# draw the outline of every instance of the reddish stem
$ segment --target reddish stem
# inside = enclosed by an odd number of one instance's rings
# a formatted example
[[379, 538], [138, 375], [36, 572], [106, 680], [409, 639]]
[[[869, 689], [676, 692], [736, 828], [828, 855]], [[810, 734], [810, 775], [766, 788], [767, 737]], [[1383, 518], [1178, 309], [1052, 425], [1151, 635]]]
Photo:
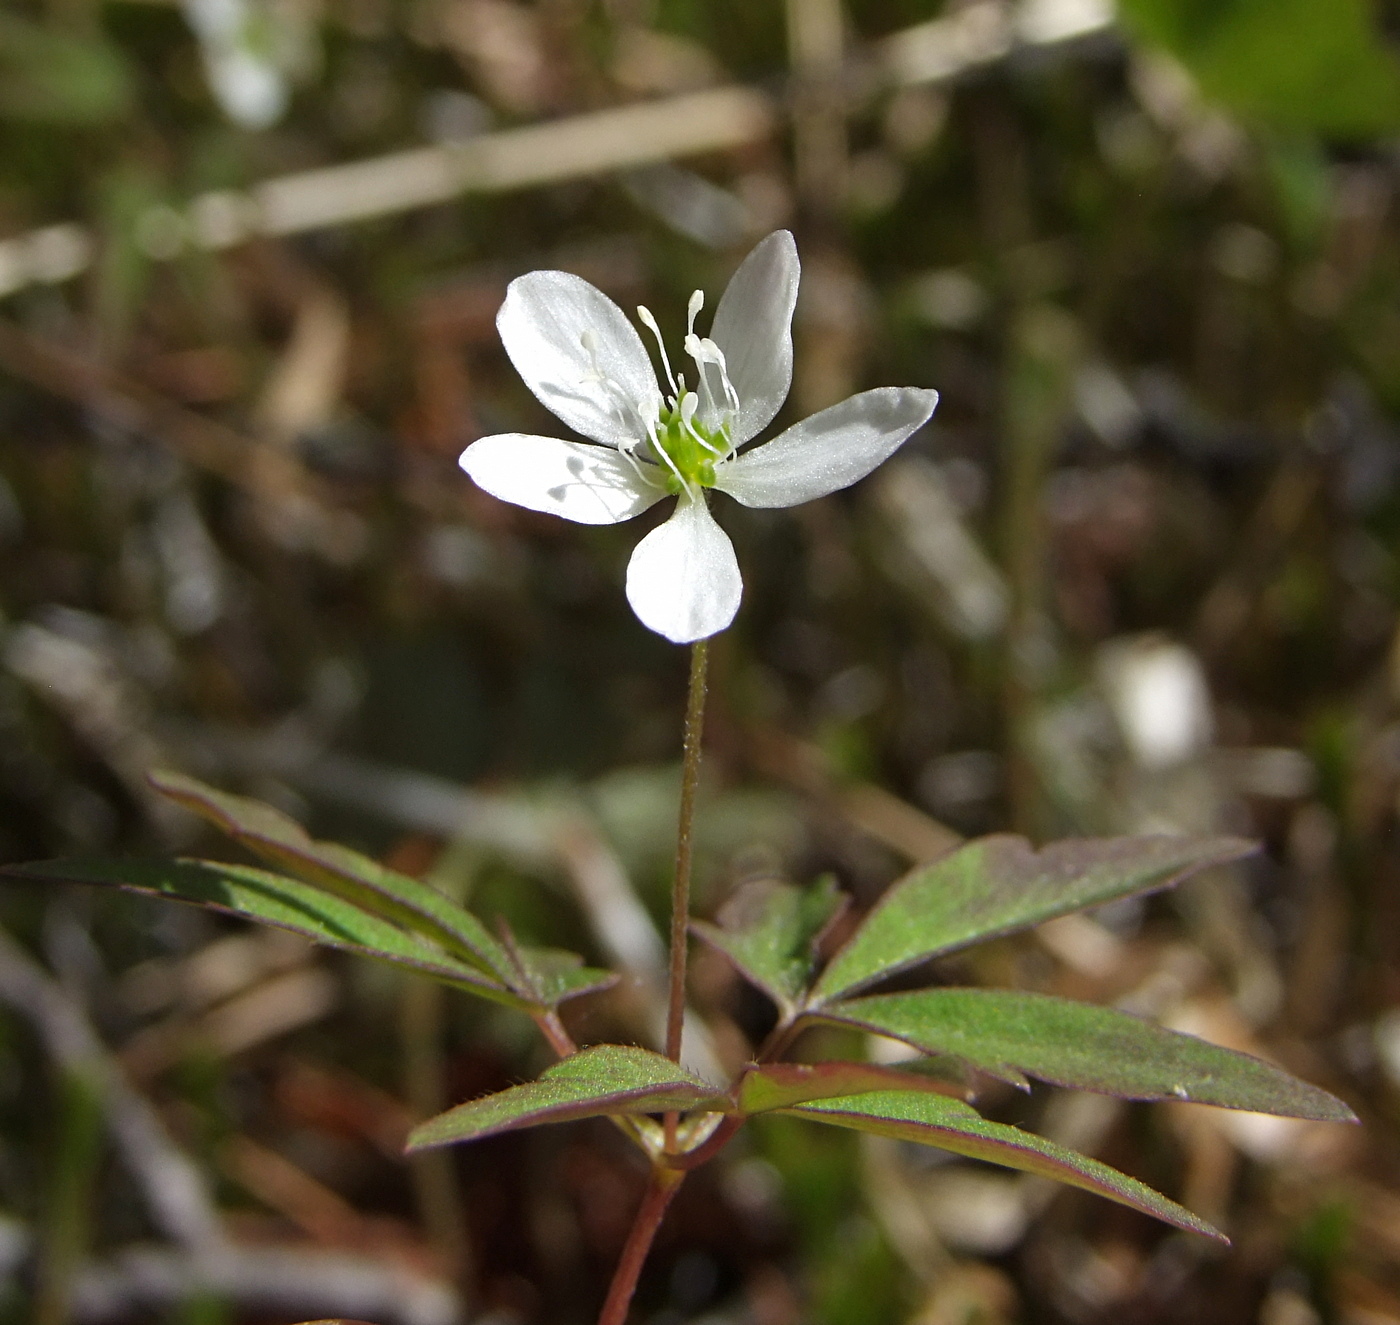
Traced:
[[[673, 1061], [680, 1062], [684, 1014], [689, 915], [689, 901], [692, 860], [692, 830], [701, 759], [701, 745], [707, 681], [708, 641], [703, 639], [693, 643], [683, 742], [683, 768], [671, 913], [669, 989], [665, 1052]], [[673, 1153], [677, 1147], [677, 1114], [668, 1112], [664, 1117], [666, 1150]]]
[[577, 1053], [577, 1046], [554, 1009], [533, 1014], [537, 1025], [556, 1055], [562, 1059]]
[[617, 1267], [597, 1325], [624, 1325], [641, 1271], [668, 1206], [686, 1175], [682, 1171], [657, 1166], [653, 1168], [646, 1192], [639, 1208]]

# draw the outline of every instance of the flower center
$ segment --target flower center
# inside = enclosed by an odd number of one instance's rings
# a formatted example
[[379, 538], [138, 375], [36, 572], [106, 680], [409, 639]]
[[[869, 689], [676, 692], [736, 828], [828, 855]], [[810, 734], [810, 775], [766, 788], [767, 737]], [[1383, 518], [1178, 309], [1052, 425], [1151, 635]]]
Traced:
[[654, 335], [671, 395], [661, 405], [655, 426], [648, 432], [656, 460], [667, 469], [666, 486], [669, 492], [715, 486], [715, 464], [728, 458], [734, 449], [729, 430], [740, 401], [728, 375], [724, 354], [712, 339], [697, 336], [694, 322], [704, 303], [702, 291], [695, 291], [689, 300], [685, 352], [694, 360], [698, 379], [696, 391], [688, 391], [684, 375], [673, 373], [660, 329], [650, 311], [644, 305], [637, 308], [639, 320]]
[[728, 455], [731, 448], [726, 428], [708, 429], [694, 418], [698, 400], [695, 394], [683, 392], [678, 401], [673, 397], [671, 403], [662, 407], [653, 441], [671, 462], [666, 482], [668, 492], [679, 493], [683, 484], [712, 488], [715, 482], [715, 463]]

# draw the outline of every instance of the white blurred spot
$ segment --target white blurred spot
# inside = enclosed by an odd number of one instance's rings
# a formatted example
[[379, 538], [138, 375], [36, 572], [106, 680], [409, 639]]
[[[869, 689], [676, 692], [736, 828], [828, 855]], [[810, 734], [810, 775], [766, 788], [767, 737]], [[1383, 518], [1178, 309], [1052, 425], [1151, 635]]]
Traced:
[[135, 229], [136, 243], [146, 255], [158, 261], [167, 261], [177, 257], [184, 247], [188, 236], [188, 223], [180, 213], [168, 205], [161, 205], [147, 209], [137, 218]]
[[873, 480], [870, 491], [898, 540], [900, 558], [920, 581], [932, 581], [936, 589], [935, 604], [948, 625], [966, 639], [987, 639], [1001, 632], [1009, 611], [1009, 595], [1002, 577], [963, 522], [960, 511], [946, 489], [939, 468], [920, 458], [911, 456], [887, 463]]
[[1129, 443], [1142, 420], [1142, 412], [1135, 398], [1118, 374], [1102, 362], [1091, 362], [1083, 367], [1076, 376], [1074, 387], [1075, 404], [1084, 422], [1105, 445], [1118, 449]]
[[494, 117], [488, 105], [478, 97], [456, 89], [438, 89], [425, 96], [421, 114], [423, 131], [430, 141], [441, 144], [453, 144], [466, 141], [491, 129]]
[[953, 1248], [985, 1255], [998, 1255], [1014, 1248], [1025, 1233], [1031, 1215], [1025, 1199], [1026, 1187], [1022, 1180], [950, 1166], [939, 1171], [923, 1187], [921, 1204], [940, 1236]]
[[210, 88], [226, 115], [246, 129], [257, 130], [268, 128], [282, 117], [290, 100], [292, 79], [313, 63], [310, 17], [307, 7], [292, 0], [183, 0], [186, 19], [199, 40]]
[[1273, 274], [1279, 262], [1278, 244], [1265, 232], [1255, 227], [1236, 222], [1221, 227], [1212, 238], [1209, 245], [1209, 255], [1212, 263], [1219, 272], [1229, 278], [1247, 284], [1262, 284]]
[[1188, 648], [1159, 636], [1152, 635], [1110, 642], [1099, 652], [1099, 679], [1131, 758], [1143, 769], [1161, 769], [1180, 764], [1201, 753], [1210, 743], [1213, 731], [1210, 697], [1204, 671], [1197, 657]]
[[969, 329], [984, 317], [990, 306], [990, 299], [983, 286], [967, 273], [954, 267], [930, 272], [914, 280], [910, 292], [914, 311], [931, 325], [951, 330]]
[[1400, 1089], [1400, 1008], [1394, 1008], [1380, 1016], [1375, 1023], [1372, 1036], [1378, 1060], [1386, 1076], [1396, 1087]]
[[190, 208], [190, 222], [197, 242], [203, 247], [216, 250], [233, 246], [249, 238], [257, 230], [258, 206], [246, 195], [230, 191], [217, 191], [204, 194], [196, 199]]
[[1114, 7], [1110, 0], [1024, 0], [1016, 21], [1018, 34], [1022, 40], [1032, 44], [1049, 45], [1086, 36], [1110, 27], [1114, 18]]

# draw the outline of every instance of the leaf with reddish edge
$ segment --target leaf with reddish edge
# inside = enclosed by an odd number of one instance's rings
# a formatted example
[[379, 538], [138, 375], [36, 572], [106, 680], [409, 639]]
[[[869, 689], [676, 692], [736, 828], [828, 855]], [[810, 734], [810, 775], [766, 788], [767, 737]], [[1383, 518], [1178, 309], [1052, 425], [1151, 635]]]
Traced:
[[512, 939], [511, 950], [523, 978], [523, 984], [515, 987], [527, 989], [539, 1006], [552, 1008], [569, 999], [611, 987], [620, 979], [616, 973], [603, 969], [585, 966], [581, 955], [566, 950], [515, 946]]
[[740, 1113], [750, 1114], [788, 1108], [811, 1101], [878, 1091], [924, 1091], [956, 1097], [966, 1097], [967, 1081], [957, 1074], [957, 1063], [947, 1060], [925, 1060], [928, 1066], [914, 1065], [903, 1068], [862, 1062], [826, 1061], [812, 1064], [782, 1063], [747, 1066], [734, 1091]]
[[114, 886], [132, 893], [189, 903], [298, 933], [316, 943], [392, 962], [512, 1007], [529, 1008], [531, 1001], [422, 938], [311, 884], [254, 867], [186, 859], [160, 861], [76, 859], [2, 867], [0, 875], [20, 880]]
[[718, 915], [718, 924], [695, 921], [691, 923], [692, 932], [728, 957], [746, 978], [772, 997], [787, 1017], [796, 1010], [814, 974], [816, 946], [822, 935], [850, 901], [831, 876], [825, 876], [806, 889], [765, 879], [742, 887], [726, 903]]
[[1010, 1067], [1058, 1085], [1139, 1100], [1176, 1099], [1229, 1108], [1328, 1121], [1355, 1121], [1355, 1114], [1342, 1101], [1262, 1060], [1168, 1029], [1120, 1011], [1043, 995], [1002, 990], [940, 988], [866, 997], [827, 1005], [820, 1018], [900, 1039], [926, 1053], [950, 1054], [995, 1075]]
[[242, 845], [276, 867], [411, 930], [420, 932], [507, 985], [515, 974], [506, 953], [477, 917], [423, 882], [393, 870], [341, 844], [314, 840], [296, 821], [266, 803], [220, 791], [188, 776], [168, 771], [152, 771], [147, 778], [157, 791], [212, 823]]
[[995, 834], [969, 843], [947, 856], [914, 871], [892, 886], [820, 976], [813, 991], [812, 1006], [832, 1001], [929, 958], [1042, 923], [1056, 916], [1172, 885], [1199, 870], [1233, 861], [1255, 850], [1255, 844], [1236, 838], [1136, 837], [1064, 840], [1036, 852], [1024, 838]]
[[661, 1055], [641, 1048], [602, 1044], [579, 1052], [548, 1068], [537, 1081], [517, 1086], [458, 1106], [419, 1125], [411, 1132], [405, 1149], [411, 1152], [537, 1125], [598, 1116], [692, 1111], [731, 1112], [734, 1106], [728, 1096]]
[[1222, 1233], [1184, 1208], [1140, 1182], [1104, 1164], [1021, 1129], [988, 1121], [964, 1102], [931, 1093], [888, 1092], [864, 1094], [812, 1103], [781, 1111], [791, 1116], [927, 1145], [1048, 1178], [1098, 1194], [1182, 1228], [1228, 1242]]

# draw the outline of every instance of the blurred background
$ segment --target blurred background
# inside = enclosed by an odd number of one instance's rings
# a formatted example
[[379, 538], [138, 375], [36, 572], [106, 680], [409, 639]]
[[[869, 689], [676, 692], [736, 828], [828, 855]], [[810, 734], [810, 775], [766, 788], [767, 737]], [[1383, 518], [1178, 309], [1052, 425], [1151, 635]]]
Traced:
[[[144, 770], [172, 766], [257, 797], [496, 913], [531, 940], [576, 946], [629, 979], [569, 1011], [578, 1038], [649, 1041], [645, 996], [658, 986], [687, 658], [632, 618], [620, 582], [641, 527], [581, 528], [496, 503], [455, 469], [461, 447], [494, 430], [558, 431], [510, 370], [492, 325], [508, 279], [539, 266], [578, 271], [628, 307], [646, 301], [677, 345], [689, 291], [721, 287], [756, 238], [791, 226], [804, 263], [793, 396], [779, 424], [874, 384], [938, 387], [935, 420], [857, 489], [787, 513], [716, 507], [740, 552], [746, 602], [715, 654], [696, 895], [704, 915], [744, 880], [834, 873], [865, 907], [900, 873], [968, 835], [1234, 831], [1265, 844], [1247, 865], [943, 962], [938, 975], [1105, 1000], [1279, 1062], [1349, 1100], [1361, 1129], [988, 1086], [980, 1105], [1149, 1180], [1232, 1234], [1228, 1252], [1091, 1197], [941, 1155], [782, 1119], [754, 1126], [680, 1195], [640, 1287], [636, 1320], [661, 1325], [996, 1325], [1014, 1322], [1400, 1323], [1400, 559], [1400, 247], [1400, 8], [1358, 0], [469, 0], [8, 0], [0, 34], [0, 859], [225, 849], [147, 791]], [[404, 1163], [398, 1147], [415, 1117], [535, 1075], [548, 1060], [525, 1018], [182, 906], [13, 885], [0, 910], [0, 1319], [62, 1322], [283, 1322], [345, 1313], [387, 1325], [587, 1325], [595, 1315], [645, 1175], [604, 1123], [542, 1129]], [[694, 1054], [716, 1074], [740, 1064], [771, 1013], [718, 958], [697, 952], [692, 992], [708, 1031]], [[808, 1050], [885, 1053], [835, 1037]]]

